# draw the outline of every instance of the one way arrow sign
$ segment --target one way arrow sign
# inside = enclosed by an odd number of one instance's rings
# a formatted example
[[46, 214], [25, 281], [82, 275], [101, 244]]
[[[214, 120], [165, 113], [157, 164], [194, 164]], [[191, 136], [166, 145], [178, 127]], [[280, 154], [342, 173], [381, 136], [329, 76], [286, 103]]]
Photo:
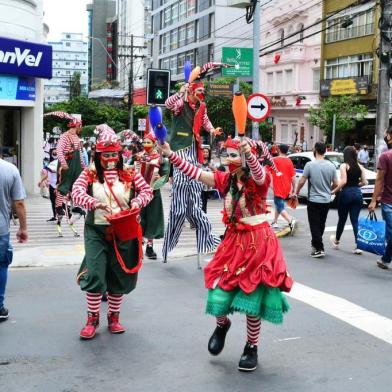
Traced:
[[271, 109], [271, 104], [268, 98], [263, 94], [259, 93], [255, 93], [250, 95], [247, 101], [248, 117], [252, 120], [256, 122], [261, 122], [265, 120], [269, 116]]

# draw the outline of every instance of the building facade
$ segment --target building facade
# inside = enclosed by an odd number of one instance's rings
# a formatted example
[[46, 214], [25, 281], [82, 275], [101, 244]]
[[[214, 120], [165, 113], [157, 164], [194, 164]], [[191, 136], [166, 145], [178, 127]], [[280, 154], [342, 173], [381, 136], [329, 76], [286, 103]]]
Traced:
[[[290, 2], [271, 3], [262, 7], [261, 44], [262, 54], [260, 63], [261, 71], [261, 90], [269, 96], [272, 106], [270, 120], [273, 124], [273, 140], [277, 142], [292, 145], [296, 144], [307, 150], [311, 149], [317, 141], [323, 140], [323, 134], [318, 128], [310, 124], [308, 111], [310, 107], [318, 107], [319, 103], [321, 42], [321, 34], [317, 32], [322, 28], [320, 22], [322, 15], [322, 6], [318, 0], [309, 1], [305, 4], [300, 0], [294, 0]], [[313, 27], [307, 28], [314, 23]], [[315, 35], [307, 38], [311, 34]]]
[[378, 71], [379, 63], [376, 52], [379, 42], [377, 23], [380, 14], [379, 5], [374, 1], [363, 1], [358, 5], [358, 1], [348, 0], [323, 0], [323, 17], [328, 19], [325, 22], [326, 31], [322, 34], [322, 51], [320, 92], [322, 97], [337, 96], [354, 94], [359, 96], [362, 103], [368, 106], [369, 112], [364, 122], [358, 123], [356, 129], [350, 132], [350, 135], [338, 136], [337, 143], [348, 144], [355, 142], [367, 143], [369, 145], [374, 145], [375, 127], [375, 118], [377, 98]]
[[245, 22], [245, 9], [227, 7], [227, 0], [184, 0], [174, 1], [152, 0], [150, 4], [151, 8], [151, 31], [153, 35], [150, 45], [153, 68], [171, 69], [171, 77], [173, 81], [180, 81], [184, 79], [184, 64], [187, 59], [194, 65], [202, 65], [210, 61], [220, 62], [222, 58], [222, 47], [252, 47], [252, 25]]
[[48, 32], [48, 27], [43, 24], [43, 9], [42, 0], [0, 0], [0, 36], [1, 46], [0, 55], [2, 59], [0, 66], [0, 144], [2, 157], [19, 167], [27, 193], [38, 193], [38, 183], [42, 166], [42, 152], [43, 134], [42, 129], [43, 107], [43, 78], [51, 78], [52, 70], [52, 48], [44, 43]]
[[53, 49], [53, 77], [45, 82], [45, 106], [50, 106], [58, 102], [62, 102], [71, 98], [71, 93], [70, 86], [74, 73], [80, 73], [81, 95], [87, 95], [88, 73], [88, 66], [87, 43], [83, 41], [83, 35], [80, 33], [63, 33], [59, 42], [49, 42]]
[[[88, 65], [88, 83], [89, 89], [95, 84], [99, 84], [109, 79], [107, 78], [115, 79], [113, 64], [113, 48], [114, 38], [113, 32], [116, 32], [115, 22], [116, 20], [116, 0], [93, 0], [91, 4], [88, 4], [86, 8], [88, 13]], [[114, 22], [114, 28], [112, 25]]]

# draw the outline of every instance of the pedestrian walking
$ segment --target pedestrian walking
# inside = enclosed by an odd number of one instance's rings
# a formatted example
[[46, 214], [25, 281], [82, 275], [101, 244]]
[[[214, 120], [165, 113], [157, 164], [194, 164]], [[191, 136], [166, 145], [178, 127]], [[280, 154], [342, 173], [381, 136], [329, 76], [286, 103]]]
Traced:
[[[205, 283], [208, 293], [206, 312], [216, 317], [217, 325], [208, 343], [208, 350], [213, 355], [219, 355], [224, 347], [226, 335], [232, 324], [227, 314], [238, 312], [246, 315], [247, 340], [237, 368], [241, 371], [254, 371], [258, 366], [258, 343], [262, 319], [277, 324], [283, 323], [283, 314], [290, 309], [282, 291], [291, 291], [292, 280], [287, 271], [283, 254], [279, 242], [265, 217], [267, 210], [266, 198], [271, 177], [258, 162], [246, 140], [241, 146], [239, 140], [229, 138], [226, 143], [228, 172], [206, 172], [186, 161], [178, 154], [171, 151], [169, 144], [165, 143], [161, 149], [175, 167], [190, 178], [215, 188], [225, 197], [224, 203], [223, 220], [226, 226], [225, 235], [213, 258], [204, 269]], [[245, 153], [247, 169], [242, 168], [240, 153]]]
[[[137, 273], [141, 266], [142, 254], [142, 229], [138, 226], [132, 231], [132, 224], [136, 224], [138, 211], [152, 199], [152, 191], [140, 174], [131, 169], [124, 168], [121, 153], [121, 145], [113, 130], [104, 123], [97, 127], [99, 134], [95, 155], [94, 166], [84, 170], [74, 184], [72, 195], [76, 205], [88, 209], [85, 226], [85, 255], [77, 277], [81, 290], [86, 291], [87, 304], [88, 310], [87, 323], [80, 333], [81, 339], [91, 339], [95, 336], [99, 321], [100, 307], [103, 294], [107, 292], [108, 306], [108, 326], [111, 333], [116, 334], [125, 332], [125, 328], [119, 321], [120, 309], [124, 294], [128, 294], [135, 288], [137, 280]], [[114, 226], [110, 225], [108, 221], [109, 216], [127, 218], [119, 239]], [[132, 219], [130, 210], [135, 212], [133, 216], [135, 220], [129, 222], [128, 218]]]
[[303, 174], [298, 182], [296, 191], [293, 196], [297, 196], [304, 185], [308, 181], [308, 193], [307, 208], [308, 220], [312, 237], [311, 241], [312, 249], [310, 256], [316, 258], [324, 257], [325, 253], [323, 241], [323, 236], [327, 217], [330, 206], [331, 198], [331, 189], [338, 186], [337, 176], [335, 166], [329, 161], [324, 158], [326, 151], [326, 145], [321, 142], [317, 142], [314, 147], [314, 152], [315, 160], [306, 163]]
[[388, 150], [380, 155], [377, 166], [377, 174], [374, 191], [371, 202], [368, 207], [370, 212], [375, 211], [379, 198], [381, 203], [382, 216], [386, 224], [386, 228], [385, 232], [386, 236], [386, 249], [384, 255], [377, 262], [378, 267], [389, 270], [392, 256], [392, 126], [389, 127], [384, 134], [384, 140], [388, 148]]
[[290, 228], [291, 235], [293, 235], [297, 225], [296, 220], [285, 211], [285, 200], [295, 192], [295, 171], [293, 163], [287, 156], [289, 146], [285, 144], [280, 144], [278, 148], [279, 156], [272, 159], [279, 173], [271, 169], [274, 198], [274, 202], [275, 208], [274, 219], [271, 225], [274, 228], [278, 228], [278, 219], [280, 215], [286, 220]]
[[344, 230], [348, 215], [349, 215], [354, 234], [355, 244], [353, 251], [354, 254], [362, 254], [361, 250], [357, 248], [358, 219], [363, 203], [361, 187], [367, 184], [366, 175], [364, 167], [358, 163], [356, 149], [352, 146], [348, 146], [343, 150], [344, 163], [341, 164], [340, 169], [340, 179], [337, 187], [333, 189], [332, 194], [337, 195], [338, 199], [338, 216], [339, 216], [336, 233], [330, 237], [333, 248], [339, 249], [340, 239]]
[[364, 145], [362, 149], [358, 152], [358, 161], [362, 166], [366, 168], [368, 167], [369, 159], [369, 154], [367, 145]]
[[10, 218], [13, 211], [16, 213], [19, 221], [19, 228], [16, 234], [18, 242], [23, 243], [27, 242], [28, 238], [25, 207], [24, 200], [26, 196], [22, 181], [18, 169], [12, 164], [7, 162], [0, 158], [0, 321], [4, 321], [8, 319], [9, 314], [8, 310], [4, 305], [5, 295], [8, 273], [8, 268], [12, 261], [13, 255], [13, 250], [10, 238]]

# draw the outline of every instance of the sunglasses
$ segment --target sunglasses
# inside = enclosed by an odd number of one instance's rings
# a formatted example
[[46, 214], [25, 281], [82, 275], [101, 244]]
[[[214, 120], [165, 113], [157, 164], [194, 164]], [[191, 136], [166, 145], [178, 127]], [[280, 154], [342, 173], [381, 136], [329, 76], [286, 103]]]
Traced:
[[113, 157], [114, 158], [118, 157], [118, 153], [116, 152], [104, 152], [106, 153], [102, 153], [102, 157], [105, 158], [109, 158]]

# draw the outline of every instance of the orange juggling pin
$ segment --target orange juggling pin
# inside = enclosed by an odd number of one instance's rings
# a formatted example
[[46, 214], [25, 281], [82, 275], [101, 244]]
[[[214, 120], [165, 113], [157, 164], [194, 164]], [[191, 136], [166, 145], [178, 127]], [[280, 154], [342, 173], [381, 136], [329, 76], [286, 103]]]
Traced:
[[243, 96], [242, 92], [239, 91], [234, 94], [232, 104], [232, 109], [239, 136], [241, 137], [245, 136], [246, 123], [247, 117], [247, 102], [244, 95]]

